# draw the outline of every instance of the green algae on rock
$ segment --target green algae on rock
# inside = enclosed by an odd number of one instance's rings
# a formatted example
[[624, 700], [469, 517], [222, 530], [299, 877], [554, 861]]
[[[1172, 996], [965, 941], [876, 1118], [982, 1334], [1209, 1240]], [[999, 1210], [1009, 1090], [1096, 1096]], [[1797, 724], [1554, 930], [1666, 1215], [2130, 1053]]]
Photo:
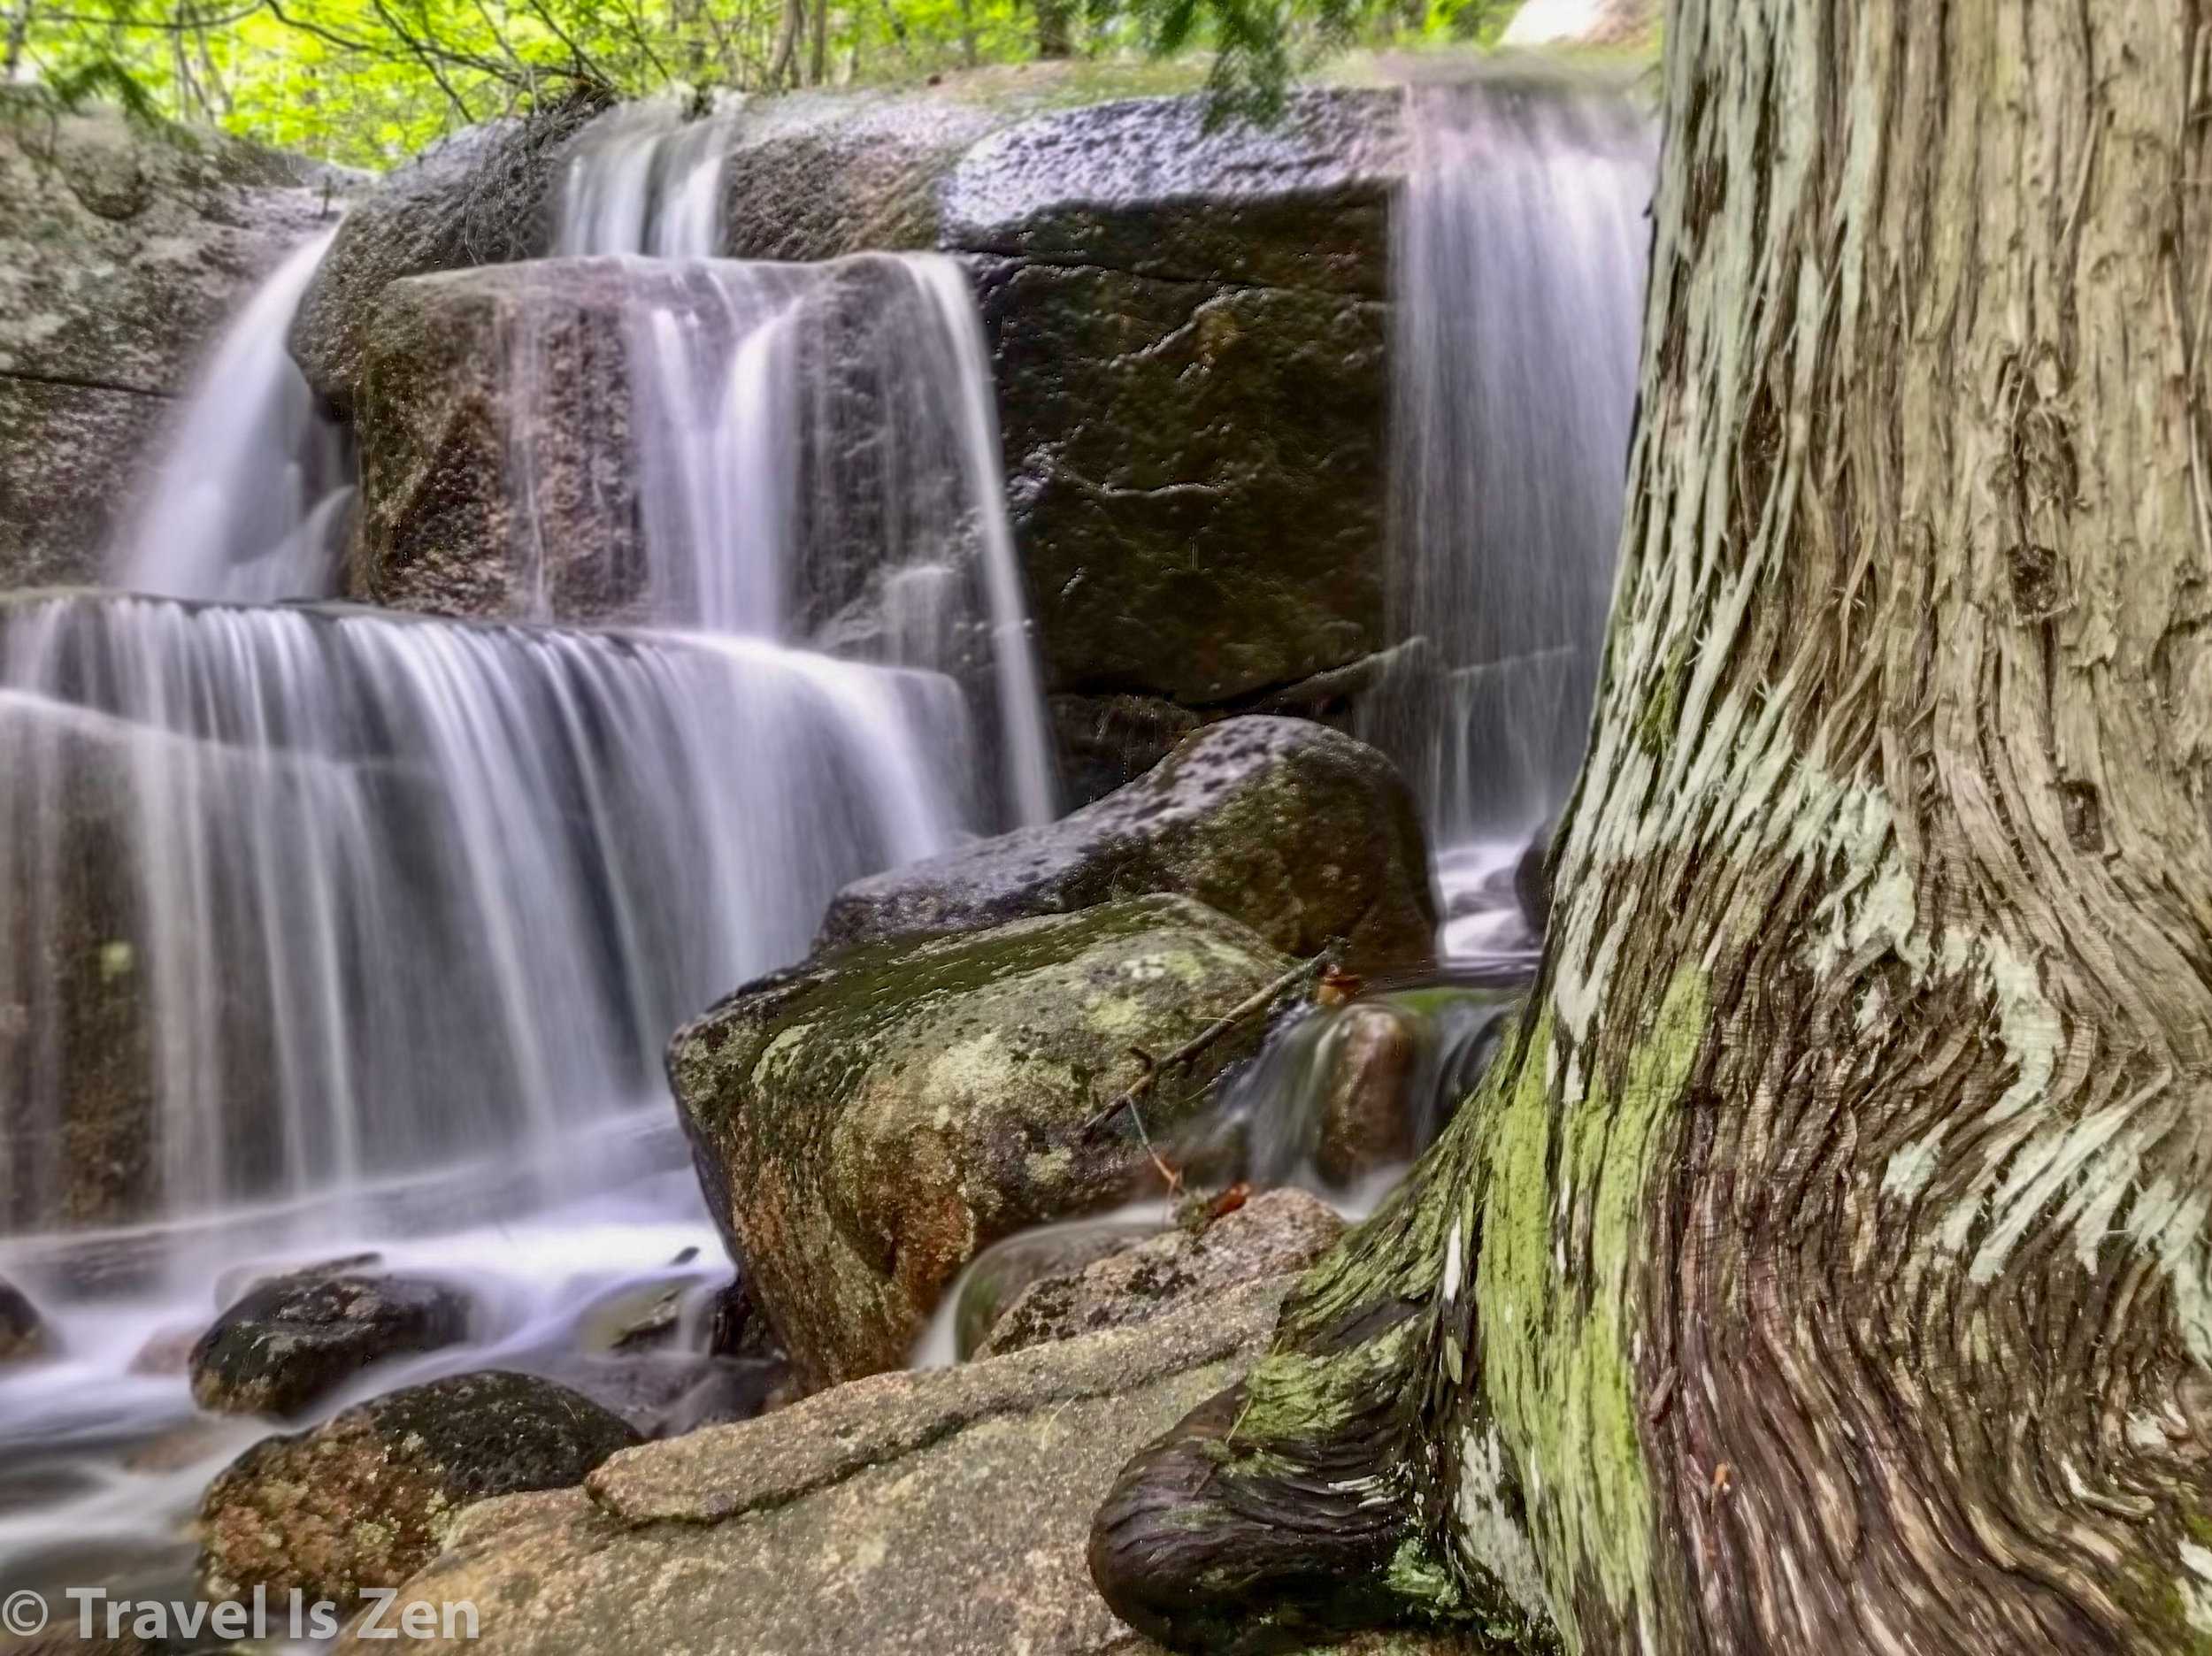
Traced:
[[[1111, 1207], [1158, 1184], [1151, 1160], [1124, 1115], [1111, 1131], [1085, 1135], [1085, 1123], [1143, 1072], [1140, 1051], [1164, 1058], [1276, 979], [1292, 962], [1241, 924], [1183, 897], [1156, 894], [930, 941], [900, 939], [834, 950], [747, 987], [674, 1038], [669, 1069], [712, 1211], [803, 1378], [813, 1386], [900, 1366], [940, 1296], [964, 1265], [993, 1241], [1027, 1226]], [[1145, 1124], [1156, 1137], [1171, 1132], [1201, 1107], [1207, 1083], [1256, 1041], [1257, 1022], [1209, 1046], [1144, 1104]]]

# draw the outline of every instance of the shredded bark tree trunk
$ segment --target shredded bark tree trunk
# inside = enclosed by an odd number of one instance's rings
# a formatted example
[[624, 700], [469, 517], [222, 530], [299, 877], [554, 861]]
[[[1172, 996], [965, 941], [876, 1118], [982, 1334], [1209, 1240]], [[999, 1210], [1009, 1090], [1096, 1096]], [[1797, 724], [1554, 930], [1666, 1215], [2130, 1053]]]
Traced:
[[1265, 1650], [1317, 1630], [1406, 1616], [1475, 1622], [1522, 1648], [1680, 1653], [2212, 1652], [2212, 410], [2203, 359], [2212, 303], [2212, 36], [2194, 0], [1675, 0], [1666, 28], [1666, 135], [1622, 573], [1593, 745], [1558, 854], [1554, 932], [1530, 1010], [1510, 1049], [1396, 1200], [1308, 1280], [1255, 1377], [1133, 1462], [1099, 1518], [1092, 1560], [1110, 1601], [1136, 1625], [1184, 1648]]

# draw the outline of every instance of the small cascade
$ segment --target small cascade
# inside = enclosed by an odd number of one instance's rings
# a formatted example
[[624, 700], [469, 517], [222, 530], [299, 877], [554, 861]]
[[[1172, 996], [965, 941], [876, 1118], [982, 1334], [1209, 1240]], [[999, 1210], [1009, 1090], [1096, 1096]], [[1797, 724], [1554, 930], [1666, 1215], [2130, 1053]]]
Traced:
[[[690, 119], [682, 104], [664, 101], [611, 110], [579, 135], [567, 167], [557, 246], [565, 256], [629, 258], [636, 295], [626, 318], [626, 359], [651, 617], [659, 624], [806, 643], [844, 656], [948, 672], [975, 694], [1000, 776], [995, 816], [1010, 824], [1048, 821], [1057, 789], [1006, 505], [989, 363], [972, 295], [959, 266], [939, 255], [878, 253], [814, 264], [721, 259], [725, 157], [740, 134], [731, 108]], [[525, 480], [547, 470], [532, 452], [543, 429], [529, 392], [553, 371], [526, 317], [514, 341], [516, 469]], [[523, 513], [523, 568], [544, 568], [537, 514]]]
[[322, 409], [288, 353], [286, 339], [302, 298], [336, 234], [334, 227], [295, 249], [260, 287], [231, 325], [183, 404], [144, 494], [108, 556], [109, 583], [120, 588], [168, 597], [259, 603], [326, 595], [334, 590], [354, 478], [349, 446], [343, 430]]
[[[171, 1215], [360, 1184], [492, 1153], [524, 1163], [567, 1131], [655, 1093], [667, 1033], [724, 990], [802, 953], [830, 894], [858, 875], [941, 848], [955, 836], [971, 740], [960, 694], [943, 677], [865, 667], [741, 640], [528, 631], [311, 611], [65, 599], [20, 606], [0, 630], [0, 750], [8, 780], [0, 873], [0, 1005], [27, 1012], [0, 1038], [12, 1120], [2, 1143], [35, 1151], [8, 1170], [0, 1213], [14, 1227], [62, 1219], [63, 1169], [38, 1164], [91, 1114], [144, 1108], [159, 1124], [144, 1206]], [[117, 989], [100, 1051], [71, 1050], [73, 984], [51, 967], [84, 951]], [[73, 909], [73, 893], [97, 893], [98, 912]], [[92, 856], [76, 878], [57, 860]]]
[[1394, 219], [1395, 518], [1392, 611], [1397, 638], [1427, 637], [1440, 658], [1442, 678], [1378, 736], [1398, 755], [1426, 800], [1432, 838], [1440, 849], [1522, 839], [1561, 806], [1580, 763], [1609, 611], [1635, 389], [1656, 143], [1652, 123], [1623, 95], [1533, 81], [1493, 80], [1409, 92], [1416, 156]]
[[697, 116], [688, 98], [665, 97], [618, 105], [595, 120], [575, 139], [565, 178], [555, 252], [561, 257], [633, 252], [665, 259], [703, 259], [720, 256], [725, 220], [723, 162], [736, 135], [737, 102], [732, 101]]

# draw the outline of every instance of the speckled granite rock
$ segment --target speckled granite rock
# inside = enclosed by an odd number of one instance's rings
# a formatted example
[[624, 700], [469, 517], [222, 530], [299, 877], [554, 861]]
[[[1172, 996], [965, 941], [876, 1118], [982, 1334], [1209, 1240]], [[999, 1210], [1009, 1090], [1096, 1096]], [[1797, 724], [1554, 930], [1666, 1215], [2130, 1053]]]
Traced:
[[342, 1414], [309, 1432], [263, 1440], [213, 1480], [201, 1505], [202, 1576], [209, 1598], [242, 1598], [265, 1587], [273, 1601], [297, 1587], [310, 1601], [326, 1598], [350, 1606], [364, 1587], [396, 1586], [434, 1555], [462, 1511], [479, 1499], [574, 1485], [611, 1454], [639, 1441], [628, 1425], [588, 1399], [549, 1381], [500, 1371], [453, 1376], [387, 1394]]
[[213, 134], [133, 121], [106, 105], [63, 112], [27, 89], [0, 88], [0, 588], [92, 579], [142, 456], [232, 311], [290, 249], [327, 222], [339, 175]]
[[[617, 1454], [579, 1490], [512, 1498], [473, 1508], [455, 1528], [444, 1554], [402, 1590], [402, 1599], [473, 1602], [481, 1613], [480, 1656], [1158, 1656], [1158, 1648], [1116, 1622], [1091, 1586], [1084, 1555], [1092, 1512], [1133, 1449], [1246, 1370], [1271, 1328], [1286, 1277], [1142, 1325], [951, 1369], [884, 1375], [832, 1390], [771, 1416]], [[1441, 1656], [1473, 1646], [1384, 1635], [1342, 1647], [1345, 1656]], [[430, 1642], [343, 1640], [339, 1656], [427, 1649]]]

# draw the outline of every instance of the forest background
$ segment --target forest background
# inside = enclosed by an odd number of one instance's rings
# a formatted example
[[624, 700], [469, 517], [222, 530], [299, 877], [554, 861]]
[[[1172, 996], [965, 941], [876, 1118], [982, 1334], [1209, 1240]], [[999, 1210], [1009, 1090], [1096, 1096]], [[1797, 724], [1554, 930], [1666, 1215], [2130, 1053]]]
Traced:
[[900, 85], [963, 70], [1050, 60], [1160, 59], [1163, 88], [1207, 80], [1233, 104], [1263, 113], [1300, 66], [1340, 49], [1490, 41], [1517, 9], [1517, 0], [1, 0], [0, 80], [65, 104], [106, 96], [142, 116], [207, 126], [316, 159], [359, 167], [386, 168], [442, 136], [585, 81], [634, 97], [679, 88], [700, 97], [803, 87]]

